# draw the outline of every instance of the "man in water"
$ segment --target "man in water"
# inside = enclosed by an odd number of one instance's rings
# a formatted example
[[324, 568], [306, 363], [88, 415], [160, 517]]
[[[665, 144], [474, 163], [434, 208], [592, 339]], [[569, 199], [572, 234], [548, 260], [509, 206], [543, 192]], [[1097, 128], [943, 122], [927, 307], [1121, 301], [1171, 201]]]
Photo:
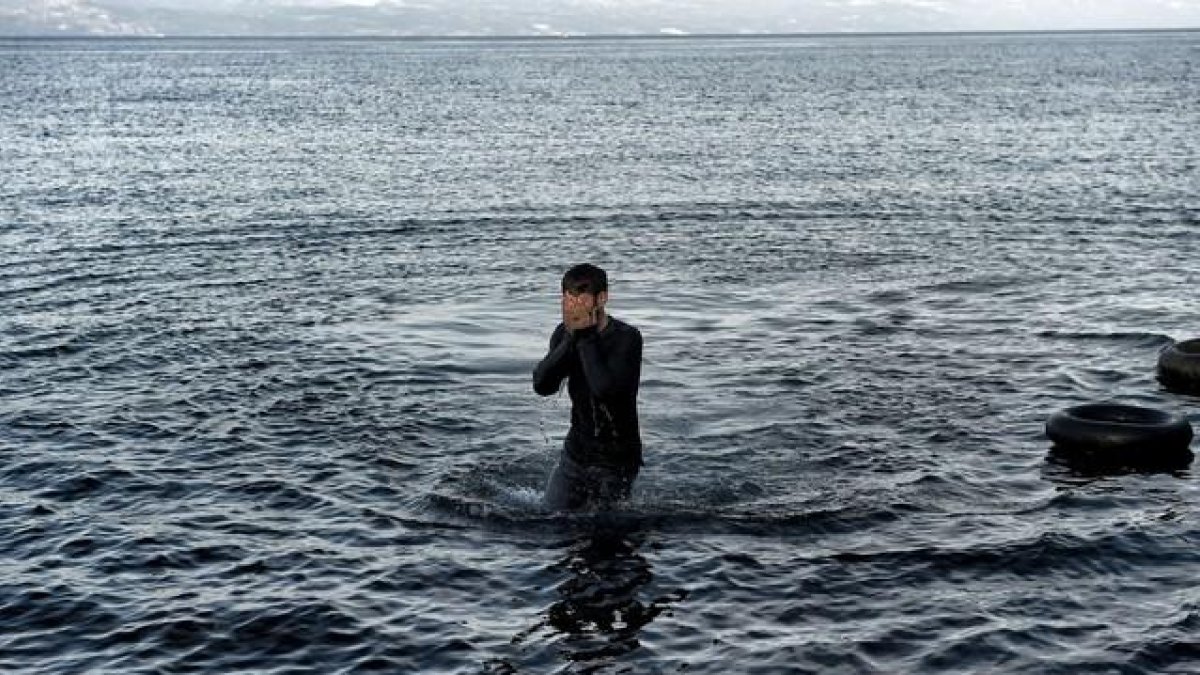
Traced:
[[544, 503], [554, 510], [575, 509], [587, 506], [605, 507], [628, 497], [643, 460], [636, 402], [641, 369], [642, 336], [635, 327], [607, 315], [608, 287], [605, 271], [587, 263], [571, 267], [562, 279], [562, 321], [553, 332], [548, 353], [535, 368], [533, 375], [534, 391], [544, 397], [557, 392], [566, 378], [572, 403], [571, 424], [560, 459], [548, 483]]

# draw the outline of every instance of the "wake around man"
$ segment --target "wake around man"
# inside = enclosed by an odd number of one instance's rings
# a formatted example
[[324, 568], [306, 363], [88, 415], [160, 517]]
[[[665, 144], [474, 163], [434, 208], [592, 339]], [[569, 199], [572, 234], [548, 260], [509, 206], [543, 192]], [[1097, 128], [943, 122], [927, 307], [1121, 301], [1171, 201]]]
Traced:
[[587, 263], [569, 268], [562, 280], [562, 321], [551, 335], [549, 351], [533, 371], [533, 388], [541, 396], [555, 395], [566, 378], [572, 404], [571, 423], [559, 461], [549, 480], [544, 499], [547, 507], [557, 510], [604, 507], [628, 497], [643, 460], [636, 400], [639, 386], [643, 341], [638, 329], [607, 314], [608, 288], [606, 271]]

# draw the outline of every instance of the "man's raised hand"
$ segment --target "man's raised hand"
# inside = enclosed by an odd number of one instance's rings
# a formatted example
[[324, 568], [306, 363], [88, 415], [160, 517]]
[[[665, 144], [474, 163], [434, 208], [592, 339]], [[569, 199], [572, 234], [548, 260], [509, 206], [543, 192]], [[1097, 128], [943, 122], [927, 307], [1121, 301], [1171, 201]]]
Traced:
[[595, 305], [595, 297], [588, 294], [573, 295], [565, 292], [562, 299], [563, 323], [567, 330], [573, 332], [590, 328], [598, 324], [598, 309]]

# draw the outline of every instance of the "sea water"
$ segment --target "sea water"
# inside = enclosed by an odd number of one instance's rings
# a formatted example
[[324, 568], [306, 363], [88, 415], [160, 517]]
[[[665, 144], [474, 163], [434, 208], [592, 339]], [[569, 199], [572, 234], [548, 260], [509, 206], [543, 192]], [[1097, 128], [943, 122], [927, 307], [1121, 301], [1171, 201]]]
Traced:
[[[1181, 673], [1200, 670], [1200, 494], [1193, 471], [1093, 473], [1050, 456], [1041, 425], [1056, 409], [1100, 399], [1157, 406], [1200, 422], [1200, 399], [1163, 392], [1153, 374], [1162, 346], [1200, 333], [1200, 33], [510, 41], [262, 40], [0, 40], [0, 669], [7, 672], [894, 673], [898, 672]], [[567, 428], [570, 399], [534, 395], [530, 375], [557, 321], [560, 274], [582, 260], [609, 270], [612, 314], [638, 327], [646, 340], [640, 399], [646, 464], [630, 501], [611, 513], [548, 514], [538, 500]]]

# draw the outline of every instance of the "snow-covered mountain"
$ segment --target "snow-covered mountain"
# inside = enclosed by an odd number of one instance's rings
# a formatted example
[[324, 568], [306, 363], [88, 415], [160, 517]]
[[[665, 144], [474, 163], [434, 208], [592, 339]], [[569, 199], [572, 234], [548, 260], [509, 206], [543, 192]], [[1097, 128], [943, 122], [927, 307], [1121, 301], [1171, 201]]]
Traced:
[[191, 0], [0, 0], [0, 35], [67, 34], [276, 35], [502, 35], [815, 32], [1170, 28], [1200, 28], [1200, 0], [869, 0], [211, 0], [202, 3]]

